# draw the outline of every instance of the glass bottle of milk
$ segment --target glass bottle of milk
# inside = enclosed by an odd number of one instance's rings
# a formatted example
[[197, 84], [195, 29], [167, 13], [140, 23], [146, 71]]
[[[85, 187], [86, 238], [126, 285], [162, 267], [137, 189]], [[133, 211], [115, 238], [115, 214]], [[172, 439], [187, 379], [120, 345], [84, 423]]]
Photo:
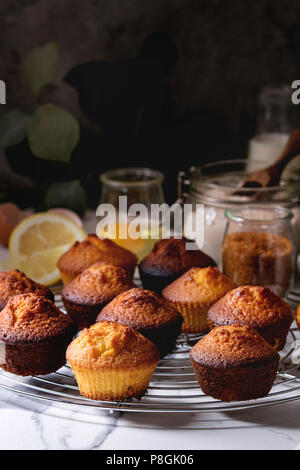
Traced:
[[[289, 136], [295, 126], [293, 126], [292, 117], [291, 89], [287, 86], [283, 86], [278, 88], [264, 87], [259, 95], [258, 104], [258, 114], [256, 135], [249, 141], [248, 160], [248, 170], [251, 171], [270, 165], [277, 159], [282, 152], [287, 142]], [[293, 177], [293, 173], [296, 169], [300, 170], [300, 160], [298, 156], [288, 167], [284, 175], [285, 178]]]

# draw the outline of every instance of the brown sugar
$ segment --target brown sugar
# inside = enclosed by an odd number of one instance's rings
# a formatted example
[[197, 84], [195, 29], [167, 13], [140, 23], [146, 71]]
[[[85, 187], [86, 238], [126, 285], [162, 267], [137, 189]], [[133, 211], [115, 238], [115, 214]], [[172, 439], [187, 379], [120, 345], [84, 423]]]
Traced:
[[237, 232], [226, 236], [223, 246], [223, 272], [233, 280], [238, 285], [262, 285], [268, 287], [279, 296], [284, 296], [285, 293], [289, 286], [293, 270], [293, 249], [291, 241], [287, 237], [280, 235], [271, 233], [250, 231], [251, 232]]

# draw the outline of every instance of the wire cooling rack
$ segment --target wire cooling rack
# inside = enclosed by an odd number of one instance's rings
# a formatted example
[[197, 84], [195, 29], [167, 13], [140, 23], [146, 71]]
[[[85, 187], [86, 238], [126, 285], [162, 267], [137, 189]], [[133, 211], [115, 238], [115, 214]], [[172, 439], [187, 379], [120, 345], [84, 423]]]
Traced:
[[[173, 352], [160, 361], [153, 376], [148, 390], [145, 396], [140, 399], [132, 399], [128, 401], [113, 402], [105, 401], [96, 401], [80, 396], [78, 388], [72, 372], [68, 364], [56, 372], [46, 376], [24, 377], [11, 374], [0, 369], [0, 387], [25, 396], [37, 399], [108, 410], [140, 412], [179, 413], [193, 413], [240, 410], [277, 404], [296, 400], [300, 398], [300, 373], [296, 364], [298, 356], [300, 361], [300, 344], [296, 341], [299, 336], [296, 328], [292, 328], [289, 333], [285, 347], [281, 354], [280, 367], [274, 384], [268, 396], [264, 398], [242, 402], [235, 402], [227, 403], [213, 399], [203, 394], [197, 383], [189, 357], [189, 351], [193, 345], [200, 337], [196, 335], [181, 335], [178, 339]], [[63, 310], [59, 288], [55, 288], [55, 295], [56, 305]]]

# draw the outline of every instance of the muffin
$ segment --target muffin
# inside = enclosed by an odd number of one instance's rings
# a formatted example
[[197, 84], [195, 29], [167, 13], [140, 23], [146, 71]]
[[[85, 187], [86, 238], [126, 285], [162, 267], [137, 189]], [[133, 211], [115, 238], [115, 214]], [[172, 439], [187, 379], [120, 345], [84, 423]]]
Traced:
[[216, 266], [216, 263], [207, 255], [200, 250], [187, 250], [186, 247], [188, 240], [184, 238], [180, 239], [169, 238], [161, 240], [156, 243], [151, 253], [142, 260], [139, 265], [139, 271], [144, 288], [152, 290], [160, 294], [164, 287], [171, 283], [187, 271], [192, 267], [199, 267]]
[[259, 334], [256, 330], [247, 325], [235, 325], [216, 327], [193, 347], [190, 352], [190, 356], [197, 380], [203, 392], [211, 397], [228, 402], [254, 399], [266, 396], [272, 387], [277, 373], [279, 362], [279, 355]]
[[54, 296], [52, 292], [49, 288], [38, 283], [34, 281], [29, 278], [22, 272], [18, 270], [11, 270], [13, 271], [0, 272], [0, 310], [2, 310], [8, 302], [9, 298], [15, 295], [26, 293], [33, 293], [37, 295], [44, 296], [50, 300], [54, 301]]
[[104, 308], [98, 316], [96, 321], [104, 321], [104, 320], [117, 322], [132, 327], [152, 341], [157, 347], [162, 357], [171, 352], [180, 333], [183, 320], [180, 314], [173, 308], [169, 302], [159, 296], [154, 292], [138, 288], [134, 288], [120, 294], [108, 304]]
[[84, 329], [79, 335], [68, 347], [66, 356], [69, 364], [74, 373], [81, 395], [96, 400], [106, 400], [111, 401], [128, 399], [142, 396], [147, 390], [150, 380], [159, 360], [159, 352], [152, 342], [130, 327], [113, 322], [100, 322], [93, 325], [88, 329]]
[[284, 347], [289, 329], [293, 320], [293, 313], [290, 307], [286, 302], [271, 291], [270, 289], [259, 286], [241, 286], [229, 292], [209, 309], [208, 316], [209, 323], [211, 327], [216, 326], [237, 324], [242, 324], [250, 326], [256, 329], [267, 342], [276, 349], [280, 350]]
[[75, 329], [74, 325], [68, 316], [64, 314], [56, 307], [52, 301], [36, 294], [20, 294], [10, 298], [5, 307], [1, 312], [0, 319], [0, 339], [1, 345], [0, 352], [0, 366], [5, 370], [12, 373], [23, 376], [34, 375], [44, 375], [55, 371], [65, 364], [65, 355], [67, 347], [75, 333]]
[[300, 303], [299, 303], [297, 308], [296, 311], [295, 319], [299, 330], [300, 332]]
[[205, 333], [209, 328], [207, 318], [207, 313], [210, 307], [218, 300], [229, 291], [235, 287], [233, 281], [223, 274], [215, 267], [199, 268], [195, 267], [188, 271], [163, 290], [162, 296], [172, 304], [176, 310], [180, 312], [184, 320], [182, 327], [182, 331], [186, 333]]
[[57, 265], [61, 275], [62, 280], [65, 286], [67, 284], [86, 269], [96, 262], [101, 262], [115, 265], [121, 267], [127, 271], [132, 278], [137, 261], [137, 257], [130, 251], [118, 245], [110, 239], [100, 239], [96, 234], [90, 234], [83, 242], [75, 242], [70, 249], [59, 258]]
[[112, 265], [99, 262], [89, 267], [67, 285], [63, 289], [61, 294], [64, 305], [68, 313], [79, 329], [87, 328], [94, 323], [98, 314], [106, 304], [119, 294], [136, 286], [128, 274], [123, 268]]

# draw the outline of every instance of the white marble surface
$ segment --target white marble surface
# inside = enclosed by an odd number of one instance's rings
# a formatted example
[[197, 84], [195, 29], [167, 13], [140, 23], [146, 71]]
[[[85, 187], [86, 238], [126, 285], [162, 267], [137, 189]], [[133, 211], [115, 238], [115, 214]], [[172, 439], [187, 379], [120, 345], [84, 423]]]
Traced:
[[173, 415], [160, 415], [121, 413], [110, 413], [94, 410], [87, 410], [66, 405], [60, 406], [21, 397], [13, 393], [0, 390], [0, 449], [76, 449], [87, 450], [91, 449], [120, 450], [145, 449], [185, 449], [189, 450], [204, 449], [300, 449], [300, 433], [299, 420], [300, 402], [296, 402], [239, 412]]
[[[32, 399], [0, 388], [0, 449], [48, 449], [52, 450], [77, 449], [86, 450], [90, 449], [121, 450], [144, 449], [185, 449], [189, 450], [204, 449], [300, 449], [300, 401], [248, 410], [222, 413], [188, 414], [173, 415], [118, 412], [109, 413], [97, 409], [58, 404]], [[6, 256], [5, 249], [0, 250], [0, 256]]]

